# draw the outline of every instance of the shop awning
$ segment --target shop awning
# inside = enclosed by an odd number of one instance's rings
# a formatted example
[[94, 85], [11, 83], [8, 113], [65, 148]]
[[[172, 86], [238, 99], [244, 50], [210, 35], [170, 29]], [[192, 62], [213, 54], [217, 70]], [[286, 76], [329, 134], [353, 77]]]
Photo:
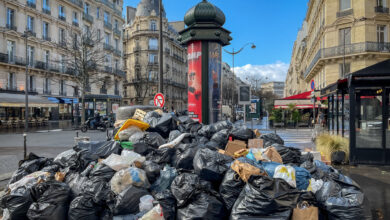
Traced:
[[283, 100], [294, 100], [307, 99], [311, 99], [311, 96], [312, 92], [310, 91], [306, 91], [308, 92], [305, 92], [295, 95], [283, 98]]
[[[294, 100], [284, 99], [274, 100], [274, 108], [278, 108], [287, 109], [290, 104], [292, 104], [296, 105], [296, 108], [299, 109], [311, 109], [313, 108], [313, 104], [311, 100], [309, 99], [298, 99]], [[321, 102], [317, 101], [316, 104], [316, 108], [321, 105]], [[321, 107], [322, 109], [322, 106]]]
[[[25, 107], [25, 95], [21, 94], [0, 93], [0, 107]], [[28, 106], [31, 107], [58, 107], [58, 104], [56, 104], [43, 97], [32, 95], [28, 95]]]

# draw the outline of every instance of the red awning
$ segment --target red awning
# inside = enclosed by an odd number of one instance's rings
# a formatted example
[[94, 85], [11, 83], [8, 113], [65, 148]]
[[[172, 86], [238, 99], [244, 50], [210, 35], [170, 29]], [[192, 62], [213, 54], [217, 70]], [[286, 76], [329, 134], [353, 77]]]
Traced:
[[311, 94], [312, 92], [310, 91], [306, 91], [308, 92], [305, 92], [295, 95], [284, 98], [282, 99], [286, 100], [290, 100], [305, 99], [311, 99]]
[[[313, 109], [313, 105], [296, 105], [295, 108], [300, 109]], [[286, 105], [275, 105], [274, 108], [277, 109], [287, 109], [290, 107]], [[317, 105], [316, 107], [318, 107]]]

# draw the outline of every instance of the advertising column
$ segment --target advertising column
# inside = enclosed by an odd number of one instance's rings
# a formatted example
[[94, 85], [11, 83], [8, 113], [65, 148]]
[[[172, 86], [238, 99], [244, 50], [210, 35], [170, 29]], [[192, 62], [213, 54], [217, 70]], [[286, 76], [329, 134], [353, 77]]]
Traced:
[[188, 44], [188, 111], [189, 117], [198, 122], [202, 123], [202, 41], [193, 41]]

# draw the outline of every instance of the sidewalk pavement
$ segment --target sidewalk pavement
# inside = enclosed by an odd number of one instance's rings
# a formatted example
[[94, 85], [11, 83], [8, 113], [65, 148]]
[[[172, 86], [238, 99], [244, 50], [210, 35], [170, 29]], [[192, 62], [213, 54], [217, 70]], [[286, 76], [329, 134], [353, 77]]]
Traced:
[[[45, 132], [61, 130], [69, 131], [74, 130], [71, 120], [62, 120], [60, 121], [49, 121], [47, 126], [33, 127], [29, 126], [29, 131], [30, 133], [37, 132]], [[24, 128], [1, 128], [0, 130], [0, 134], [20, 134], [24, 133]]]

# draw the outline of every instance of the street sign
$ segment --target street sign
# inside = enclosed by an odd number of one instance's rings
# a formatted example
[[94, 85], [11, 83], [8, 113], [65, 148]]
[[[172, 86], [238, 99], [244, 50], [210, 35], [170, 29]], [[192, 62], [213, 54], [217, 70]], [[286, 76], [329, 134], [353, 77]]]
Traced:
[[165, 103], [165, 99], [162, 93], [157, 93], [154, 98], [154, 105], [157, 107], [163, 108]]
[[311, 90], [314, 91], [315, 89], [315, 84], [314, 80], [312, 80], [310, 86], [311, 84]]

